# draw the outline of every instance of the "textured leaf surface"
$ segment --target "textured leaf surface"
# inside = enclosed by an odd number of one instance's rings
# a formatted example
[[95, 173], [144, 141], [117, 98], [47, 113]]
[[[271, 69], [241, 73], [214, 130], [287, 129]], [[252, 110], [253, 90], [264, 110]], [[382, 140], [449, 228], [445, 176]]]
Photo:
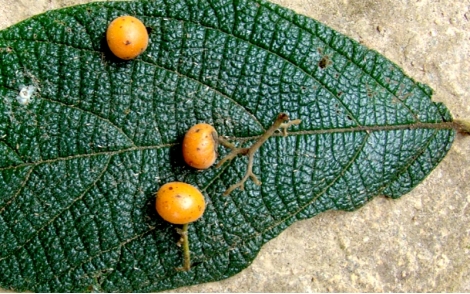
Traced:
[[[5, 288], [39, 291], [151, 291], [222, 279], [238, 272], [249, 265], [262, 245], [296, 220], [308, 218], [328, 209], [355, 210], [376, 195], [399, 197], [417, 185], [445, 155], [453, 139], [450, 114], [444, 106], [432, 102], [430, 89], [409, 79], [393, 64], [374, 52], [314, 21], [269, 3], [246, 1], [178, 1], [93, 4], [52, 12], [30, 19], [0, 33], [0, 273], [0, 285]], [[248, 182], [245, 191], [235, 191], [228, 197], [221, 196], [224, 190], [243, 176], [247, 159], [239, 158], [223, 168], [196, 173], [181, 162], [178, 144], [188, 126], [201, 121], [212, 123], [220, 133], [247, 144], [263, 133], [282, 110], [303, 123], [291, 129], [289, 138], [277, 137], [268, 140], [256, 156], [254, 171], [264, 183], [259, 187]], [[181, 180], [196, 184], [203, 192], [209, 204], [204, 218], [189, 227], [194, 268], [188, 273], [175, 271], [182, 259], [174, 228], [154, 214], [154, 193], [160, 185], [171, 180]], [[150, 29], [151, 44], [145, 54], [134, 62], [118, 62], [109, 55], [103, 41], [106, 26], [112, 18], [124, 14], [138, 15]], [[16, 99], [21, 84], [39, 87], [30, 105], [19, 105]]]

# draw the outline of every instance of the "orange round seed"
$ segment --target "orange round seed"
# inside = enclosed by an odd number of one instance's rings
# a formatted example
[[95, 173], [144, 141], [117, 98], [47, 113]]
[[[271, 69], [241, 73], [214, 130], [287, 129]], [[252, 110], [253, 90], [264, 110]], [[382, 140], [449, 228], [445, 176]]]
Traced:
[[216, 160], [217, 156], [218, 136], [216, 130], [210, 125], [205, 123], [201, 123], [195, 125], [189, 129], [185, 135], [182, 148], [184, 160], [188, 165], [197, 169], [206, 169], [213, 165]]
[[117, 57], [124, 60], [129, 60], [135, 58], [147, 49], [149, 39], [147, 30], [143, 23], [137, 18], [130, 16], [120, 16], [112, 21], [109, 25], [106, 34], [108, 46], [112, 53]]
[[189, 184], [181, 182], [171, 182], [162, 186], [158, 191], [156, 195], [156, 209], [159, 215], [165, 220], [174, 224], [187, 224], [195, 221], [201, 217], [205, 209], [205, 202], [204, 197], [200, 191], [195, 187]]

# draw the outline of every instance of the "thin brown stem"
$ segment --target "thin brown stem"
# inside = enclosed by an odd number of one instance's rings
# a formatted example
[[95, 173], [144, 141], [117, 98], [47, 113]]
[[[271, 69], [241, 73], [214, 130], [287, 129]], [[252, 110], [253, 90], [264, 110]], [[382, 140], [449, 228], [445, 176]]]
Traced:
[[225, 162], [230, 161], [234, 158], [240, 154], [246, 154], [250, 150], [247, 148], [241, 148], [237, 147], [233, 144], [228, 141], [223, 137], [219, 137], [218, 140], [221, 145], [228, 148], [232, 150], [232, 151], [228, 154], [216, 165], [216, 169], [222, 166]]
[[228, 148], [232, 151], [224, 157], [217, 165], [216, 167], [220, 167], [226, 162], [231, 160], [239, 155], [244, 155], [248, 156], [248, 161], [247, 170], [243, 178], [237, 183], [229, 187], [224, 193], [224, 195], [228, 195], [234, 190], [238, 188], [242, 190], [244, 189], [244, 184], [250, 177], [256, 185], [261, 185], [261, 183], [253, 172], [254, 155], [264, 142], [272, 136], [277, 130], [281, 128], [284, 136], [287, 136], [287, 128], [295, 124], [300, 124], [301, 121], [297, 119], [298, 120], [289, 121], [288, 115], [284, 113], [280, 113], [277, 118], [273, 124], [251, 147], [247, 148], [240, 148], [229, 142], [223, 137], [219, 137], [219, 143]]
[[179, 241], [178, 240], [178, 245], [182, 246], [183, 251], [184, 259], [183, 267], [177, 269], [184, 271], [189, 271], [191, 266], [190, 255], [189, 243], [188, 232], [188, 224], [184, 224], [182, 228], [178, 230], [178, 234], [179, 233], [181, 237]]

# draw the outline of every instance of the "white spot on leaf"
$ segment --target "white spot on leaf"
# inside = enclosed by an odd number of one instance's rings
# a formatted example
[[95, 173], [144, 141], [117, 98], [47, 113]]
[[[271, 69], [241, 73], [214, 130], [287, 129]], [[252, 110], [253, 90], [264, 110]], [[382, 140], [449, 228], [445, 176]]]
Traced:
[[28, 105], [31, 101], [32, 97], [34, 94], [37, 88], [35, 86], [31, 85], [27, 86], [21, 85], [19, 94], [16, 98], [19, 104], [24, 105]]

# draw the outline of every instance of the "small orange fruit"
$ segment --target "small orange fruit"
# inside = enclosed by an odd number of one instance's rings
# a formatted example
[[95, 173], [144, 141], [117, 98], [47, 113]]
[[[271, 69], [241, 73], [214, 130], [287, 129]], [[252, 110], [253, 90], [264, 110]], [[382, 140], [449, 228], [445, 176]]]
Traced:
[[218, 137], [216, 130], [210, 125], [205, 123], [201, 123], [195, 125], [189, 129], [185, 135], [182, 148], [184, 160], [188, 165], [197, 169], [206, 169], [213, 165], [217, 157]]
[[156, 209], [159, 215], [165, 220], [174, 224], [187, 224], [195, 221], [201, 217], [205, 209], [205, 199], [201, 192], [195, 187], [189, 184], [181, 182], [171, 182], [162, 186], [158, 191], [156, 195]]
[[108, 46], [112, 53], [117, 57], [124, 60], [129, 60], [136, 57], [146, 50], [149, 38], [147, 30], [144, 24], [137, 18], [130, 16], [120, 16], [112, 21], [109, 25], [106, 34]]

